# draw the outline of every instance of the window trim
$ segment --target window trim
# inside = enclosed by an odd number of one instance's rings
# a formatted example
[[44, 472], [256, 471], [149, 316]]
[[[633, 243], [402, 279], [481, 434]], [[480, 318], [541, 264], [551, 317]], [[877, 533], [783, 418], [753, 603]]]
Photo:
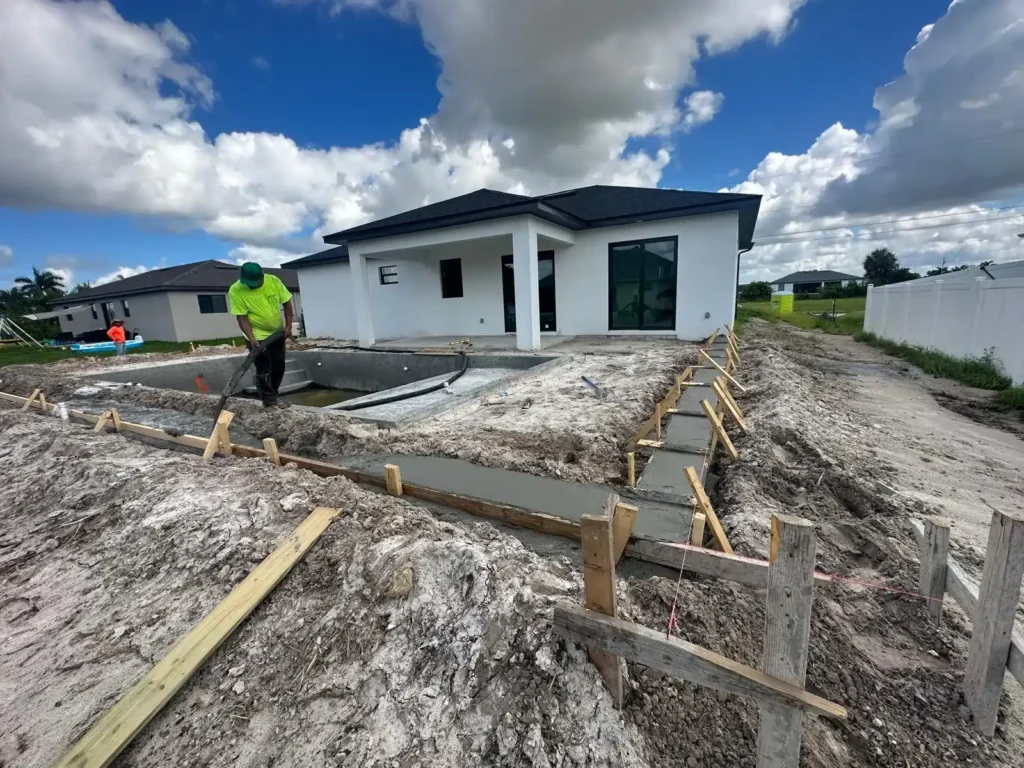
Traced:
[[121, 303], [122, 311], [125, 318], [131, 318], [131, 313], [130, 308], [127, 300], [122, 298]]
[[[465, 297], [463, 274], [462, 269], [462, 257], [454, 257], [456, 258], [442, 259], [439, 260], [439, 275], [442, 299], [461, 298]], [[455, 262], [458, 266], [458, 285], [459, 289], [458, 294], [445, 295], [445, 287], [444, 264]]]
[[[223, 294], [196, 294], [199, 311], [200, 315], [211, 314], [225, 314], [229, 312], [227, 297]], [[204, 313], [202, 299], [205, 298], [209, 299], [210, 311]], [[223, 303], [224, 308], [220, 311], [214, 304], [214, 300], [219, 298]]]
[[[664, 333], [676, 330], [679, 293], [678, 289], [679, 271], [679, 235], [667, 235], [665, 236], [633, 239], [608, 243], [607, 277], [608, 291], [608, 332], [627, 332]], [[660, 328], [643, 328], [643, 308], [644, 274], [640, 272], [638, 300], [639, 304], [639, 313], [638, 328], [613, 328], [614, 305], [613, 296], [613, 248], [630, 245], [645, 245], [649, 243], [667, 241], [673, 242], [675, 258], [674, 262], [673, 303], [674, 312], [671, 326]]]
[[[398, 265], [387, 265], [378, 267], [379, 281], [381, 285], [393, 285], [398, 284]], [[394, 270], [392, 271], [385, 272], [385, 270]]]
[[97, 311], [96, 304], [90, 304], [90, 308], [93, 320], [98, 320], [99, 316]]

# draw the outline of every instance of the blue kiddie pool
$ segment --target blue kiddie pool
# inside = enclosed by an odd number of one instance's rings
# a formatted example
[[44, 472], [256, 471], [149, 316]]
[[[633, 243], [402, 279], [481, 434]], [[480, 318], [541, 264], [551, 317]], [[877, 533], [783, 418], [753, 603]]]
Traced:
[[[108, 352], [115, 352], [115, 347], [112, 341], [103, 342], [83, 344], [81, 343], [72, 344], [70, 348], [72, 352], [88, 354]], [[125, 341], [125, 349], [128, 350], [139, 348], [144, 344], [144, 340], [141, 337]]]

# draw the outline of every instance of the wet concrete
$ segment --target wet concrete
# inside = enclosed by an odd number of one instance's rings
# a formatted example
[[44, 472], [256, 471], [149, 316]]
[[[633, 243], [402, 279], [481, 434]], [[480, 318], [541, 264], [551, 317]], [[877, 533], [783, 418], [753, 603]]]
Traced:
[[574, 521], [587, 514], [603, 515], [609, 492], [620, 492], [625, 502], [636, 504], [640, 510], [634, 528], [634, 536], [659, 540], [677, 540], [684, 538], [690, 522], [690, 509], [661, 502], [625, 498], [625, 491], [596, 484], [580, 484], [501, 469], [478, 466], [462, 460], [431, 456], [388, 455], [384, 456], [338, 456], [331, 460], [335, 464], [371, 472], [384, 477], [384, 464], [393, 463], [400, 467], [403, 481], [432, 489], [507, 505], [520, 507]]

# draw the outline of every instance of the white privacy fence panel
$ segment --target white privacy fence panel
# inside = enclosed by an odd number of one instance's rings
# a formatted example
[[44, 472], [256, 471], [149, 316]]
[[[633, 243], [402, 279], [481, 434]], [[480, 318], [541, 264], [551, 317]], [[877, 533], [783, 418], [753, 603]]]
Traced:
[[887, 286], [869, 287], [864, 329], [884, 339], [937, 350], [959, 357], [981, 357], [990, 353], [1017, 385], [1024, 383], [1024, 278], [992, 279], [986, 277], [968, 281], [936, 280], [918, 283], [914, 281]]

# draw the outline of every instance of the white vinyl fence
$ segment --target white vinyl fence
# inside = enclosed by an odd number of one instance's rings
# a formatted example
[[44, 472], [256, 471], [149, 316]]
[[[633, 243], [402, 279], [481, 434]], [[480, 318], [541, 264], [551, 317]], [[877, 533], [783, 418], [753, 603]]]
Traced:
[[938, 350], [957, 357], [981, 357], [990, 354], [1017, 385], [1024, 383], [1024, 278], [993, 279], [982, 277], [968, 281], [945, 280], [912, 281], [891, 285], [868, 288], [864, 330], [887, 340]]

